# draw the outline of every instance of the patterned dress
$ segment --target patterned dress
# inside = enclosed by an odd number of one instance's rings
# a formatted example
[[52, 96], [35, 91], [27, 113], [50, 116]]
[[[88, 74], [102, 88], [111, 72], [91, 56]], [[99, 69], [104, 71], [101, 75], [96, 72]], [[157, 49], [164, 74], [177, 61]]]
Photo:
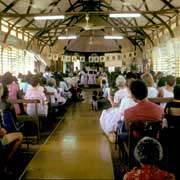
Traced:
[[124, 178], [122, 179], [125, 180], [175, 180], [175, 176], [172, 174], [166, 171], [161, 170], [158, 168], [154, 166], [150, 165], [142, 165], [141, 169], [135, 168], [129, 172], [125, 174]]

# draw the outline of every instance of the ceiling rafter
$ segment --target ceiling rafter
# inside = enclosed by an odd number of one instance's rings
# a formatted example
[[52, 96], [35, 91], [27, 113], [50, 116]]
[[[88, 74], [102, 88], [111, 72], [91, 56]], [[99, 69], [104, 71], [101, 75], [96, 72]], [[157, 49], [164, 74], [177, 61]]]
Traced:
[[[20, 21], [24, 19], [25, 18], [21, 17], [8, 29], [8, 31], [5, 36], [3, 42], [5, 43], [11, 31]], [[29, 9], [28, 7], [26, 14], [30, 14], [28, 13]], [[56, 3], [53, 5], [56, 6]], [[20, 0], [16, 0], [16, 2], [18, 1]]]
[[[148, 34], [142, 29], [140, 30], [143, 30], [144, 34], [145, 34], [152, 44], [153, 46], [154, 43]], [[125, 21], [132, 26], [133, 26], [131, 22], [126, 19], [123, 21]], [[114, 10], [114, 8], [112, 7], [108, 7], [112, 10]], [[124, 24], [122, 20], [120, 18], [121, 23], [123, 23]], [[128, 7], [128, 8], [131, 12], [131, 8]], [[142, 6], [144, 4], [139, 5]], [[137, 26], [137, 21], [136, 24]], [[138, 27], [138, 29], [139, 29], [139, 28]], [[138, 31], [138, 33], [139, 33], [139, 32]]]
[[13, 2], [8, 5], [6, 5], [6, 7], [3, 11], [2, 9], [2, 13], [7, 12], [9, 10], [21, 0], [14, 0]]
[[[155, 14], [152, 15], [159, 20], [168, 30], [172, 38], [173, 36], [174, 38], [174, 33], [168, 24], [161, 18], [157, 15]], [[143, 16], [152, 23], [155, 24], [156, 24], [154, 21], [145, 14], [142, 14], [142, 16]], [[138, 11], [138, 8], [133, 5], [131, 6], [134, 10]]]
[[31, 8], [32, 8], [33, 0], [29, 0], [29, 5], [27, 9], [27, 14], [30, 14]]
[[[0, 3], [4, 5], [5, 6], [7, 6], [7, 4], [6, 4], [1, 0], [0, 1]], [[16, 14], [18, 14], [17, 11], [16, 11], [12, 8], [10, 9]], [[28, 23], [30, 21], [25, 17], [25, 19]], [[0, 14], [1, 19], [3, 16], [1, 16], [1, 15], [5, 13], [0, 13]]]
[[[132, 38], [130, 37], [128, 37], [127, 31], [122, 29], [123, 28], [119, 28], [120, 32], [121, 33], [125, 34], [127, 38], [128, 38], [133, 45], [137, 45], [142, 52], [142, 49], [138, 43], [136, 42], [134, 43]], [[110, 6], [108, 6], [109, 9], [114, 10], [114, 8]], [[115, 23], [114, 24], [115, 20], [112, 19], [111, 20], [113, 23], [114, 25]], [[107, 23], [110, 19], [109, 17], [107, 20]], [[99, 8], [100, 11], [103, 11], [101, 10], [103, 9]], [[122, 22], [124, 26], [124, 24], [121, 19], [121, 24]], [[119, 20], [116, 20], [116, 22], [117, 21]], [[111, 24], [111, 23], [110, 22], [110, 24]]]

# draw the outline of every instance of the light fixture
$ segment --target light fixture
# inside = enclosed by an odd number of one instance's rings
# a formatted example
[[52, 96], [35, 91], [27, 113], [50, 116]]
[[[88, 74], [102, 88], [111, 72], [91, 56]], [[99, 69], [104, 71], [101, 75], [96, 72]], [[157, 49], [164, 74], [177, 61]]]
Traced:
[[58, 39], [60, 40], [64, 40], [77, 39], [77, 36], [73, 35], [69, 36], [59, 36]]
[[113, 13], [108, 15], [110, 16], [108, 17], [113, 18], [130, 18], [135, 17], [139, 17], [142, 15], [139, 13]]
[[122, 36], [112, 35], [111, 35], [104, 36], [104, 39], [114, 39], [118, 40], [119, 39], [123, 39], [123, 37]]
[[36, 20], [52, 20], [61, 19], [65, 19], [65, 16], [63, 15], [50, 16], [52, 15], [48, 16], [37, 16], [33, 18]]

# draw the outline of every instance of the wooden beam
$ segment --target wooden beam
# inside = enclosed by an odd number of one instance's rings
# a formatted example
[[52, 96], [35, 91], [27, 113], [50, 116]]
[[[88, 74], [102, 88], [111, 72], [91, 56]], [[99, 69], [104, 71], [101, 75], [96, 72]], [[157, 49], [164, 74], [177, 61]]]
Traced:
[[[88, 12], [71, 12], [59, 13], [35, 13], [27, 14], [11, 13], [5, 13], [1, 12], [0, 15], [2, 17], [10, 18], [15, 17], [13, 18], [22, 17], [26, 17], [43, 16], [41, 15], [46, 16], [60, 15], [71, 16], [75, 16], [84, 15]], [[167, 14], [174, 14], [174, 10], [179, 10], [180, 8], [180, 7], [176, 7], [176, 8], [169, 9], [165, 9], [157, 11], [139, 11], [141, 10], [133, 11], [126, 11], [122, 12], [116, 11], [92, 11], [87, 13], [89, 14], [92, 15], [109, 15], [111, 13], [132, 13], [149, 14], [162, 14], [160, 15]]]

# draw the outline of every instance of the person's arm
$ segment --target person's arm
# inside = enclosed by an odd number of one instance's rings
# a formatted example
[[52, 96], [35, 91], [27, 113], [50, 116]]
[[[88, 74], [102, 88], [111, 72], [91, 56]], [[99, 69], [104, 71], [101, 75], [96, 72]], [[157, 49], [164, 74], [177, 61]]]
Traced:
[[159, 88], [159, 91], [157, 97], [164, 97], [163, 88]]
[[108, 99], [112, 107], [118, 107], [119, 105], [119, 104], [114, 102], [113, 100], [113, 96], [108, 96]]
[[4, 138], [2, 137], [7, 133], [5, 129], [4, 128], [0, 128], [0, 138]]

